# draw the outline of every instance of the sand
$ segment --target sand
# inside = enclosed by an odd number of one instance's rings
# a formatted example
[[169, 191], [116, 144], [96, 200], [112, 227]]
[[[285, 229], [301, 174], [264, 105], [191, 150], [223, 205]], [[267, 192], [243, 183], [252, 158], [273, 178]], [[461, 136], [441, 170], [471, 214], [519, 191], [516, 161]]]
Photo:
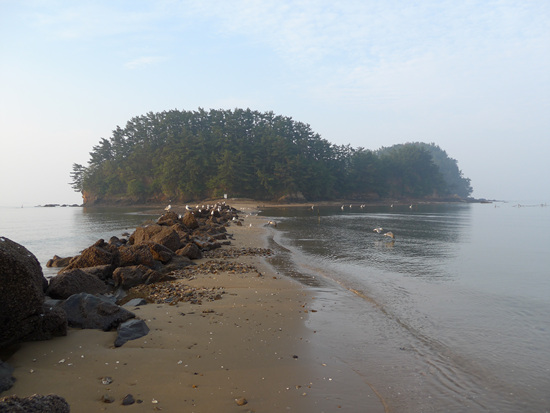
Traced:
[[[198, 275], [194, 279], [181, 281], [196, 287], [222, 287], [225, 292], [220, 300], [195, 304], [181, 302], [176, 305], [152, 304], [129, 308], [151, 328], [148, 335], [115, 348], [116, 332], [70, 329], [67, 336], [41, 342], [25, 343], [7, 362], [15, 368], [16, 384], [1, 396], [15, 394], [21, 397], [37, 394], [58, 394], [68, 401], [73, 412], [121, 411], [145, 412], [154, 411], [179, 412], [279, 412], [283, 411], [316, 412], [383, 412], [388, 410], [373, 388], [347, 364], [324, 348], [320, 335], [306, 327], [308, 317], [323, 317], [323, 309], [315, 307], [315, 296], [308, 287], [275, 272], [261, 256], [243, 256], [230, 260], [255, 266], [258, 272]], [[266, 247], [266, 220], [256, 216], [246, 216], [242, 226], [231, 225], [227, 230], [234, 235], [231, 247]], [[123, 398], [130, 393], [136, 401], [133, 405], [122, 405]], [[253, 205], [234, 205], [248, 213]]]

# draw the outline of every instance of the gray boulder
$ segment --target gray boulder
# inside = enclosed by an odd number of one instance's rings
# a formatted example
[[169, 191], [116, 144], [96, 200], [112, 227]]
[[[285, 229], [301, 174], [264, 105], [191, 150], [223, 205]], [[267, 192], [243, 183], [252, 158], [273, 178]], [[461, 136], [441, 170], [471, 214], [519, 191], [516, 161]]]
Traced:
[[65, 299], [70, 297], [71, 295], [80, 293], [101, 294], [106, 293], [108, 289], [105, 283], [96, 276], [77, 268], [74, 269], [63, 272], [52, 278], [46, 292], [49, 297], [56, 299]]
[[0, 360], [0, 393], [5, 391], [11, 388], [15, 382], [15, 378], [12, 375], [14, 369], [6, 363]]
[[85, 293], [80, 293], [70, 297], [60, 305], [67, 315], [68, 326], [85, 329], [100, 329], [108, 331], [117, 327], [121, 323], [135, 317], [135, 314], [113, 303], [106, 298]]
[[0, 398], [0, 413], [70, 413], [70, 406], [64, 398], [57, 395], [38, 395], [36, 394], [31, 396], [23, 398], [20, 398], [15, 395]]
[[[53, 335], [57, 335], [62, 328], [63, 322], [59, 326], [59, 314], [44, 312], [43, 305], [45, 296], [44, 292], [47, 287], [48, 283], [43, 275], [41, 267], [35, 256], [24, 247], [4, 237], [0, 237], [0, 327], [0, 348], [29, 339], [35, 340], [48, 339]], [[53, 328], [53, 331], [44, 331], [49, 328]]]
[[115, 347], [120, 347], [128, 341], [137, 339], [144, 336], [148, 334], [150, 330], [144, 321], [139, 319], [134, 319], [121, 323], [117, 329], [117, 337], [114, 343]]

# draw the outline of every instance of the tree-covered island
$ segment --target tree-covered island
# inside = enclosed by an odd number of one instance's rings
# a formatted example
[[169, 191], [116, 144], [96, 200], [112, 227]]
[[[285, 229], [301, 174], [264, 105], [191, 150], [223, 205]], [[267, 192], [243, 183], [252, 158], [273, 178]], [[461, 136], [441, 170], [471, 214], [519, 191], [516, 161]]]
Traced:
[[71, 176], [73, 190], [83, 193], [84, 204], [128, 202], [136, 203], [159, 202], [181, 202], [223, 196], [252, 198], [259, 200], [276, 200], [280, 199], [310, 201], [347, 199], [366, 200], [411, 198], [464, 199], [472, 193], [470, 179], [464, 177], [455, 160], [451, 158], [438, 145], [414, 142], [373, 150], [332, 144], [313, 131], [309, 125], [271, 112], [262, 113], [248, 109], [222, 110], [199, 110], [195, 111], [171, 110], [134, 117], [123, 128], [117, 127], [109, 139], [102, 138], [92, 151], [87, 166], [74, 164]]

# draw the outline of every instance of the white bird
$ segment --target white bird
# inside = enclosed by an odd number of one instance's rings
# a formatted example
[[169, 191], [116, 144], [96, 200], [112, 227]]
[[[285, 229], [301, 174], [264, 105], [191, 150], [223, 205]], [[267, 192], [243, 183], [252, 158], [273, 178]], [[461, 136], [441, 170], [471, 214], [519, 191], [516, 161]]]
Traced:
[[186, 205], [185, 208], [187, 211], [193, 211], [193, 208], [188, 205]]
[[277, 223], [274, 221], [268, 221], [268, 225], [275, 227], [277, 227]]
[[384, 230], [382, 229], [384, 228], [381, 227], [373, 229], [373, 231], [378, 233], [379, 234]]
[[344, 205], [342, 205], [341, 208], [341, 210], [344, 210]]
[[413, 207], [412, 203], [409, 207], [411, 210]]
[[395, 237], [393, 233], [392, 232], [388, 232], [382, 235], [389, 237], [393, 239], [395, 239]]
[[172, 207], [171, 204], [167, 206], [167, 208], [166, 206], [164, 210], [166, 211], [170, 211]]

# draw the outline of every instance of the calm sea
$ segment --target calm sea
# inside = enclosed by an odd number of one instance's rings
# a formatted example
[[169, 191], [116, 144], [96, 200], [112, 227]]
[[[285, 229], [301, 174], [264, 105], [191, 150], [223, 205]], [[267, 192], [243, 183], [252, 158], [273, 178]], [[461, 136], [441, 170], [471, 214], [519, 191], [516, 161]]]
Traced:
[[42, 265], [44, 275], [48, 278], [55, 275], [59, 269], [51, 268], [46, 268], [46, 262], [55, 255], [63, 257], [76, 255], [82, 250], [95, 243], [98, 239], [103, 238], [107, 241], [112, 235], [121, 237], [124, 232], [130, 232], [148, 220], [156, 220], [161, 214], [152, 214], [144, 209], [128, 208], [92, 208], [70, 207], [42, 207], [14, 208], [0, 207], [0, 236], [4, 236], [24, 246], [36, 256]]
[[[311, 328], [323, 334], [323, 343], [338, 360], [346, 362], [385, 398], [391, 412], [550, 412], [550, 206], [497, 203], [493, 204], [470, 204], [367, 207], [310, 209], [306, 208], [266, 209], [261, 214], [278, 221], [277, 228], [271, 230], [271, 244], [289, 259], [275, 261], [280, 271], [299, 277], [315, 289], [315, 305], [319, 311], [308, 320]], [[394, 233], [394, 240], [372, 232], [378, 226]]]

